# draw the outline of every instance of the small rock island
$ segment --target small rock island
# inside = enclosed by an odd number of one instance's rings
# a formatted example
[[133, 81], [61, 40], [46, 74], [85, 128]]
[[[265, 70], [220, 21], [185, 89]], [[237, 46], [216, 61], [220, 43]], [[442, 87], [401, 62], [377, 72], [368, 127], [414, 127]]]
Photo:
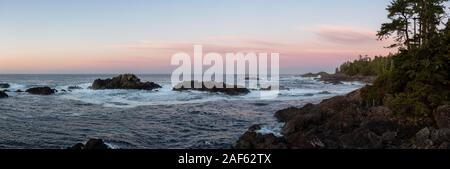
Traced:
[[161, 88], [161, 86], [153, 82], [141, 82], [141, 81], [136, 75], [130, 74], [122, 74], [111, 79], [107, 79], [101, 80], [103, 79], [98, 79], [94, 81], [91, 87], [91, 89], [95, 90], [116, 89], [126, 89], [145, 90], [152, 90], [156, 89]]
[[[250, 90], [244, 87], [236, 85], [229, 85], [222, 82], [223, 83], [215, 82], [209, 82], [189, 81], [188, 81], [180, 83], [173, 88], [174, 91], [183, 91], [190, 90], [205, 91], [215, 93], [221, 93], [234, 96], [235, 95], [244, 95], [250, 93]], [[221, 86], [221, 89], [220, 87], [218, 88], [217, 86]], [[202, 86], [200, 87], [195, 87], [197, 86]]]

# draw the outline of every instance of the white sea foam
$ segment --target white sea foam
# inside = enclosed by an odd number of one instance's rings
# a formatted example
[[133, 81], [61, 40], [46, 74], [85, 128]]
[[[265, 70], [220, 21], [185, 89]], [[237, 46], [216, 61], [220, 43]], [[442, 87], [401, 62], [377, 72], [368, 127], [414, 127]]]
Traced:
[[8, 84], [11, 86], [8, 88], [6, 88], [10, 91], [22, 90], [26, 90], [27, 86], [28, 85], [13, 83]]
[[[139, 106], [154, 105], [169, 105], [186, 104], [201, 103], [213, 101], [228, 100], [257, 100], [261, 99], [261, 94], [271, 94], [271, 91], [265, 91], [257, 89], [252, 89], [250, 94], [239, 96], [229, 96], [219, 93], [213, 93], [198, 91], [172, 91], [172, 85], [168, 82], [161, 82], [162, 88], [153, 91], [137, 90], [90, 90], [91, 83], [85, 83], [69, 85], [63, 85], [54, 87], [59, 91], [64, 90], [68, 90], [69, 86], [78, 86], [83, 89], [77, 89], [66, 92], [59, 92], [58, 96], [65, 99], [75, 100], [80, 101], [85, 103], [101, 105], [105, 107], [131, 108]], [[277, 98], [273, 99], [278, 101], [283, 100], [315, 99], [345, 94], [363, 86], [363, 83], [355, 82], [350, 82], [337, 85], [326, 84], [310, 78], [292, 76], [290, 77], [284, 77], [280, 79], [280, 84], [282, 85]], [[17, 89], [24, 90], [27, 86], [13, 83], [11, 88], [15, 90]]]
[[284, 125], [284, 123], [279, 123], [272, 126], [266, 126], [268, 125], [261, 126], [261, 129], [256, 131], [258, 133], [265, 135], [269, 134], [273, 134], [277, 137], [282, 137], [282, 135], [281, 131]]
[[111, 149], [120, 149], [120, 147], [116, 145], [111, 143], [105, 142], [106, 145]]

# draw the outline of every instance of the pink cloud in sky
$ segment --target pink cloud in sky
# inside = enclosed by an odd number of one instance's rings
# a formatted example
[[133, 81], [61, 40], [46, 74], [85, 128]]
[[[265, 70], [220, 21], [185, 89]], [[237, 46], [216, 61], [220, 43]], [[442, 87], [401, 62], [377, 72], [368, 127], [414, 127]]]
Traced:
[[302, 72], [302, 67], [318, 67], [322, 68], [326, 67], [331, 71], [340, 64], [346, 61], [356, 59], [360, 54], [373, 56], [376, 55], [386, 55], [394, 50], [384, 48], [389, 42], [376, 41], [375, 32], [367, 29], [337, 26], [321, 26], [311, 31], [317, 36], [314, 38], [296, 42], [281, 42], [238, 36], [224, 36], [210, 37], [195, 42], [170, 42], [142, 41], [136, 44], [120, 45], [112, 45], [115, 47], [119, 47], [134, 51], [140, 51], [141, 55], [150, 56], [163, 64], [169, 65], [171, 56], [178, 52], [184, 52], [192, 54], [193, 50], [193, 45], [203, 45], [203, 53], [214, 52], [225, 54], [231, 52], [250, 52], [281, 53], [280, 67], [293, 67]]
[[66, 72], [103, 73], [114, 72], [159, 73], [163, 72], [170, 73], [173, 68], [170, 64], [171, 56], [178, 52], [193, 53], [193, 45], [203, 45], [204, 53], [213, 52], [221, 53], [236, 52], [249, 52], [280, 53], [280, 64], [281, 69], [288, 68], [294, 71], [289, 73], [302, 73], [312, 68], [316, 67], [321, 69], [325, 68], [330, 71], [343, 62], [357, 58], [359, 54], [378, 55], [386, 55], [394, 50], [383, 48], [391, 42], [385, 42], [377, 41], [375, 35], [376, 31], [368, 29], [348, 26], [339, 26], [321, 25], [308, 30], [310, 32], [301, 32], [312, 34], [312, 38], [299, 40], [291, 39], [284, 41], [278, 41], [271, 38], [259, 38], [240, 36], [221, 36], [209, 37], [194, 41], [159, 41], [145, 40], [134, 43], [122, 44], [113, 44], [101, 46], [90, 46], [83, 49], [78, 49], [68, 46], [57, 51], [50, 51], [30, 50], [25, 53], [17, 53], [16, 50], [5, 51], [0, 50], [0, 72], [17, 71], [58, 72]]
[[359, 28], [344, 26], [323, 25], [318, 27], [314, 31], [314, 32], [320, 39], [335, 43], [346, 44], [350, 44], [371, 43], [375, 41], [376, 41], [376, 32], [374, 31], [361, 28]]

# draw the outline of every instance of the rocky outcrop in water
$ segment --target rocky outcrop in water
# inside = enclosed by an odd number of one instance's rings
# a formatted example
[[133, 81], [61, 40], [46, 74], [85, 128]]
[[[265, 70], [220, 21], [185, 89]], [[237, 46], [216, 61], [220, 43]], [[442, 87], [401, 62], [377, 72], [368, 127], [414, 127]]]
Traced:
[[320, 76], [325, 76], [330, 75], [329, 73], [325, 72], [320, 72], [318, 73], [308, 73], [301, 75], [301, 77], [314, 78], [316, 78]]
[[5, 98], [9, 97], [4, 91], [0, 91], [0, 100], [1, 98]]
[[[250, 93], [250, 90], [246, 88], [240, 86], [234, 85], [229, 85], [224, 83], [212, 82], [203, 82], [193, 81], [189, 81], [187, 82], [183, 82], [177, 85], [172, 89], [175, 91], [180, 91], [191, 90], [204, 91], [216, 93], [223, 93], [229, 95], [242, 95]], [[216, 86], [220, 86], [221, 87], [216, 87]]]
[[57, 92], [57, 90], [55, 89], [53, 89], [49, 87], [34, 87], [36, 88], [31, 88], [26, 90], [25, 92], [36, 95], [51, 95]]
[[69, 85], [68, 90], [75, 90], [84, 89], [82, 87], [76, 86], [70, 86]]
[[342, 82], [347, 82], [358, 81], [367, 83], [371, 83], [377, 78], [373, 76], [362, 76], [358, 75], [354, 76], [350, 76], [342, 73], [330, 74], [325, 72], [321, 72], [319, 73], [310, 73], [302, 75], [302, 77], [305, 77], [316, 78], [321, 81], [328, 83], [335, 84], [335, 85], [342, 84]]
[[109, 146], [105, 144], [105, 142], [101, 139], [90, 139], [86, 144], [80, 143], [76, 144], [73, 146], [68, 148], [68, 149], [77, 150], [103, 150], [110, 149]]
[[98, 79], [94, 81], [91, 87], [91, 89], [95, 90], [112, 89], [127, 89], [146, 90], [151, 90], [159, 88], [161, 88], [161, 86], [155, 83], [151, 82], [141, 82], [141, 81], [136, 75], [130, 74], [124, 74], [118, 76], [111, 79], [107, 79], [101, 80], [103, 79]]
[[396, 115], [388, 108], [383, 106], [375, 107], [367, 107], [363, 106], [359, 90], [344, 96], [339, 96], [322, 101], [319, 105], [308, 104], [301, 108], [290, 108], [276, 112], [276, 116], [281, 122], [285, 122], [282, 132], [283, 136], [280, 138], [267, 140], [272, 136], [264, 136], [254, 131], [256, 130], [250, 130], [241, 137], [236, 144], [235, 148], [243, 149], [266, 148], [274, 148], [270, 145], [283, 145], [288, 148], [295, 149], [406, 149], [425, 149], [450, 148], [450, 112], [449, 105], [442, 106], [437, 109], [434, 114], [434, 118], [425, 118], [418, 120], [412, 120], [406, 117], [401, 117]]
[[8, 88], [11, 86], [7, 83], [0, 83], [0, 88]]

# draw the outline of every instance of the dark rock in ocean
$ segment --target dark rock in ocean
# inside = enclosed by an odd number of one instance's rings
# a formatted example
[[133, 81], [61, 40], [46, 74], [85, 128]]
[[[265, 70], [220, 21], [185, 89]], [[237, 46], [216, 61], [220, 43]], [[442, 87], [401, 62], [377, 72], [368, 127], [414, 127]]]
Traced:
[[435, 112], [433, 113], [434, 119], [435, 120], [438, 127], [441, 128], [450, 128], [450, 105], [445, 105], [437, 108]]
[[106, 145], [102, 139], [90, 139], [85, 145], [81, 143], [76, 144], [73, 146], [68, 149], [77, 150], [103, 150], [110, 149], [108, 145]]
[[354, 76], [350, 76], [342, 73], [330, 74], [325, 72], [321, 72], [319, 73], [310, 73], [302, 75], [302, 77], [311, 77], [316, 78], [321, 81], [332, 84], [337, 85], [343, 84], [342, 82], [360, 81], [363, 82], [368, 83], [372, 83], [376, 78], [377, 77], [369, 76], [362, 76], [358, 75]]
[[76, 86], [70, 86], [69, 85], [68, 90], [75, 90], [84, 89], [82, 87]]
[[53, 89], [49, 87], [34, 87], [36, 88], [31, 88], [26, 90], [27, 93], [38, 95], [50, 95], [55, 93], [58, 91], [55, 89]]
[[5, 83], [0, 83], [0, 88], [8, 88], [11, 86], [9, 84]]
[[5, 92], [1, 91], [0, 92], [0, 100], [1, 98], [5, 98], [9, 97]]
[[146, 90], [151, 90], [159, 88], [161, 88], [161, 86], [155, 83], [151, 82], [141, 82], [141, 80], [136, 76], [132, 74], [124, 74], [118, 76], [111, 79], [107, 79], [103, 80], [102, 79], [98, 79], [94, 81], [91, 87], [91, 89], [95, 90], [114, 89], [127, 89]]
[[254, 125], [249, 128], [249, 130], [245, 134], [241, 136], [239, 140], [233, 147], [233, 148], [238, 149], [286, 149], [287, 147], [285, 143], [284, 142], [283, 138], [277, 137], [273, 134], [269, 134], [265, 135], [258, 133], [257, 131], [261, 129], [260, 125]]
[[[172, 89], [175, 91], [180, 91], [191, 90], [204, 91], [218, 93], [223, 93], [229, 95], [241, 95], [250, 93], [250, 90], [246, 88], [240, 86], [234, 85], [235, 86], [224, 84], [226, 83], [210, 82], [209, 82], [187, 81], [189, 82], [183, 82], [177, 85]], [[218, 86], [220, 87], [215, 87]]]
[[323, 91], [318, 93], [319, 94], [326, 95], [331, 94], [331, 93], [327, 91]]
[[331, 75], [329, 73], [325, 72], [320, 72], [318, 73], [309, 73], [301, 75], [301, 77], [302, 77], [316, 78], [320, 76], [324, 76]]
[[19, 89], [14, 92], [19, 93], [25, 92]]
[[258, 77], [253, 77], [247, 76], [246, 75], [245, 80], [262, 80]]
[[68, 149], [76, 150], [80, 150], [84, 149], [85, 145], [81, 143], [78, 143], [73, 146]]
[[266, 106], [270, 104], [268, 103], [253, 103], [253, 105], [258, 106]]
[[328, 83], [335, 84], [335, 85], [342, 84], [342, 82], [346, 82], [357, 81], [368, 83], [373, 83], [371, 82], [375, 81], [376, 77], [370, 76], [362, 76], [358, 75], [354, 76], [349, 76], [345, 74], [341, 73], [336, 73], [338, 74], [334, 74], [322, 75], [320, 79], [320, 80]]
[[[269, 91], [274, 90], [276, 89], [271, 86], [265, 88], [263, 87], [259, 89], [262, 91]], [[282, 86], [280, 86], [279, 85], [278, 90], [288, 90], [290, 89]]]
[[260, 90], [264, 91], [268, 91], [272, 90], [272, 86], [271, 86], [264, 88], [260, 88]]

